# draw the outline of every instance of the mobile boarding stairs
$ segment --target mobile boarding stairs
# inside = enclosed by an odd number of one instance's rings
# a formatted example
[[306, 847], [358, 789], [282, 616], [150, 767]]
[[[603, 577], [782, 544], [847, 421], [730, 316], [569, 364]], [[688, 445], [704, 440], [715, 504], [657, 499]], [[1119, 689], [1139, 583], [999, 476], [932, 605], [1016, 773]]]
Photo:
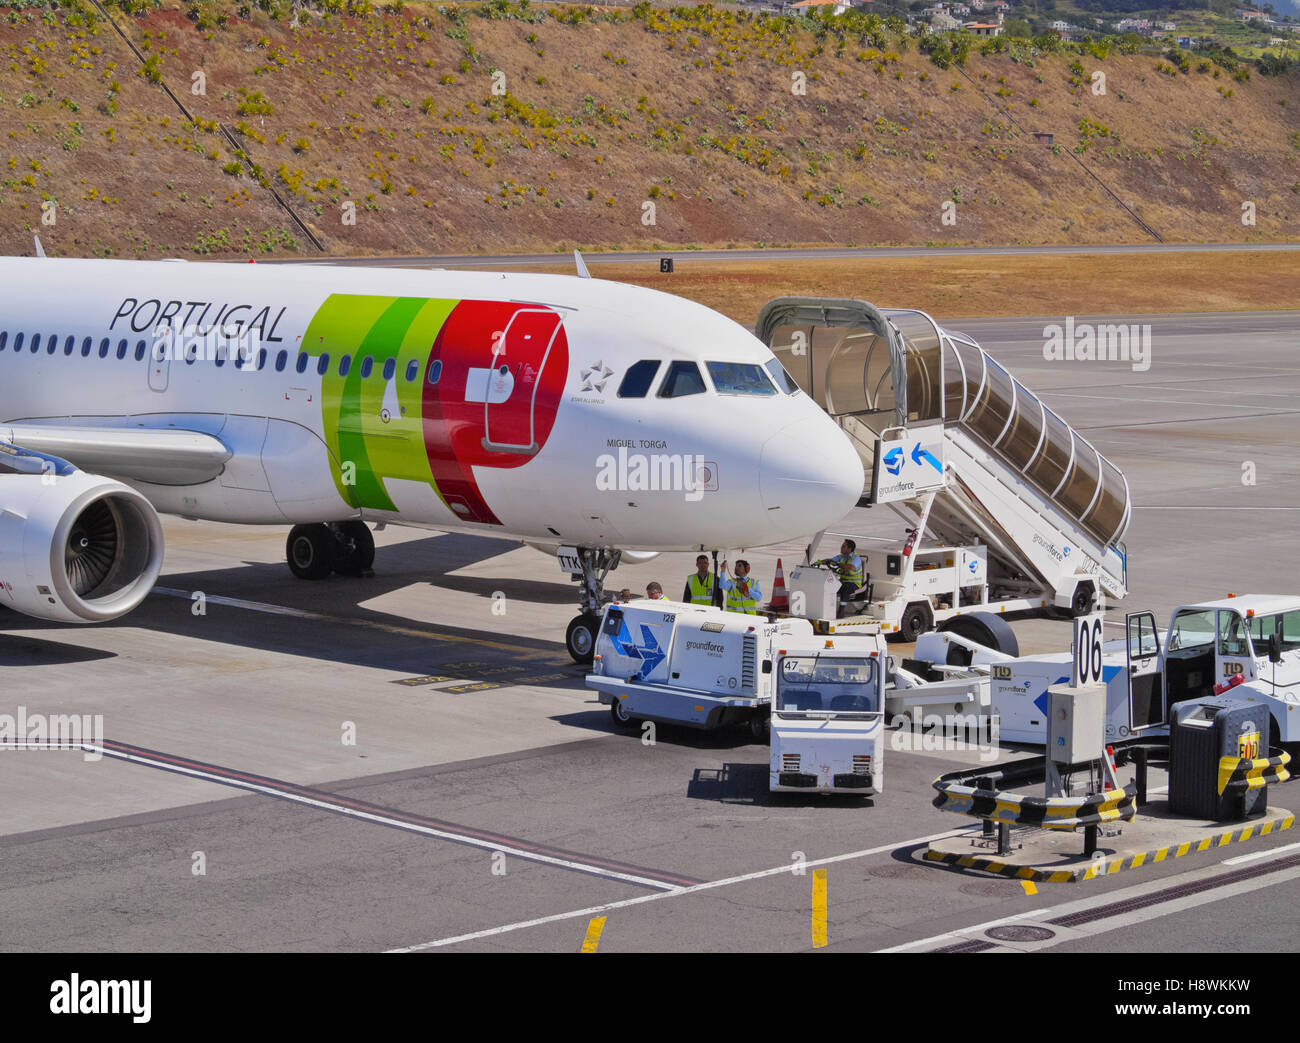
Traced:
[[[1131, 517], [1130, 489], [1122, 472], [967, 335], [941, 328], [928, 314], [917, 310], [881, 309], [861, 300], [788, 297], [771, 300], [760, 312], [755, 333], [772, 349], [796, 383], [834, 418], [858, 448], [868, 479], [861, 505], [886, 504], [902, 516], [915, 535], [886, 556], [886, 576], [868, 562], [873, 581], [863, 613], [908, 639], [951, 615], [974, 610], [1001, 612], [1054, 607], [1080, 616], [1098, 604], [1100, 593], [1117, 600], [1127, 593], [1126, 552], [1121, 540]], [[942, 546], [926, 555], [922, 537]]]

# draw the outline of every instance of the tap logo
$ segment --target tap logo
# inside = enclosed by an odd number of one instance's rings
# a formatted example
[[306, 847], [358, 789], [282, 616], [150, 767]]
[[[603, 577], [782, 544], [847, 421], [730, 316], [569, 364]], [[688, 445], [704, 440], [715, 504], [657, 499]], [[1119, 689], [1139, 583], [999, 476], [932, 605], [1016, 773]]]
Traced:
[[603, 394], [607, 383], [613, 372], [610, 368], [604, 365], [603, 361], [598, 360], [593, 366], [580, 370], [580, 378], [583, 382], [579, 392], [594, 392]]

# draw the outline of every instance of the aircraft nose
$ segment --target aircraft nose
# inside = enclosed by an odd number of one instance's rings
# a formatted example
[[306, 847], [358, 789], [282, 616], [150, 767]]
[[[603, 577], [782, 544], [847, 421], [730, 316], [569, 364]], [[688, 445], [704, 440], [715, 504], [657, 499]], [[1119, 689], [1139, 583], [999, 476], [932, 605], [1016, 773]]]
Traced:
[[834, 525], [856, 505], [863, 492], [864, 470], [860, 456], [847, 436], [827, 416], [806, 418], [786, 426], [766, 440], [761, 449], [759, 483], [762, 500], [770, 523], [790, 535], [813, 532]]

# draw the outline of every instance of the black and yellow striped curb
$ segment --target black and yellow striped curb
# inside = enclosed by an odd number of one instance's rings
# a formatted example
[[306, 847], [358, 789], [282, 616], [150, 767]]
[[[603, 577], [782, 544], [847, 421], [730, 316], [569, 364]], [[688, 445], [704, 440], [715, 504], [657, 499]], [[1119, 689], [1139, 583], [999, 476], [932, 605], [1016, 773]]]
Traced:
[[1285, 767], [1291, 760], [1289, 753], [1282, 752], [1276, 756], [1256, 759], [1229, 757], [1221, 758], [1218, 771], [1217, 790], [1221, 796], [1229, 786], [1237, 793], [1252, 790], [1274, 783], [1282, 783], [1290, 779], [1290, 773]]
[[1284, 817], [1270, 819], [1196, 840], [1120, 857], [1098, 859], [1066, 870], [1014, 865], [990, 857], [966, 855], [930, 850], [923, 855], [926, 861], [987, 872], [1015, 879], [1043, 883], [1064, 883], [1079, 882], [1182, 857], [1186, 855], [1223, 847], [1229, 844], [1291, 829], [1296, 818], [1288, 812]]
[[1130, 820], [1137, 814], [1133, 795], [1122, 789], [1080, 797], [1050, 798], [1017, 794], [965, 785], [949, 776], [942, 776], [931, 784], [940, 792], [933, 802], [936, 808], [994, 822], [1043, 828], [1069, 830], [1109, 822]]

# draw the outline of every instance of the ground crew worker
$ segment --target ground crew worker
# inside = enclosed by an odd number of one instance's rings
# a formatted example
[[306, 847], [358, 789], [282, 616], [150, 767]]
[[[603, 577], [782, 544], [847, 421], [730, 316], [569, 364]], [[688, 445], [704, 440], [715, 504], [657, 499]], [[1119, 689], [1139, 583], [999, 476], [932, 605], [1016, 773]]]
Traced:
[[830, 559], [825, 559], [817, 563], [828, 567], [840, 576], [841, 584], [838, 594], [838, 600], [842, 610], [855, 592], [863, 585], [864, 579], [863, 559], [856, 555], [856, 545], [853, 539], [845, 539], [841, 545], [840, 554]]
[[757, 613], [762, 594], [758, 580], [750, 577], [750, 565], [745, 559], [739, 559], [736, 564], [734, 580], [728, 573], [728, 564], [724, 562], [721, 568], [720, 587], [725, 593], [725, 608], [729, 611], [753, 614]]
[[668, 600], [664, 594], [660, 583], [653, 581], [646, 586], [646, 598], [652, 600]]
[[715, 603], [714, 577], [709, 568], [709, 558], [701, 553], [696, 560], [696, 572], [688, 576], [682, 600], [690, 604], [709, 606]]

